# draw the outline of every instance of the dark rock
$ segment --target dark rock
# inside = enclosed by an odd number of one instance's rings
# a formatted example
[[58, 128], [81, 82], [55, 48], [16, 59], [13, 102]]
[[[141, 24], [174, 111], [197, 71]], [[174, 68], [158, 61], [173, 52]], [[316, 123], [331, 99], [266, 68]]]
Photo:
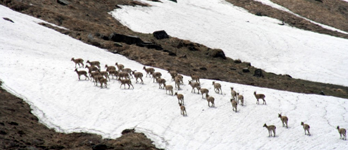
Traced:
[[325, 95], [325, 94], [322, 90], [320, 93], [321, 95]]
[[169, 38], [168, 34], [163, 30], [159, 31], [157, 31], [153, 32], [153, 36], [157, 39], [162, 39]]
[[25, 132], [23, 131], [18, 131], [18, 134], [22, 135], [21, 136], [25, 134]]
[[197, 51], [198, 49], [194, 46], [188, 46], [188, 49], [191, 51]]
[[245, 73], [246, 73], [250, 72], [249, 68], [244, 68], [241, 70]]
[[177, 0], [168, 0], [176, 3], [177, 3]]
[[166, 52], [171, 56], [176, 56], [176, 53], [166, 50], [162, 50], [165, 52]]
[[323, 1], [321, 0], [315, 0], [315, 1], [323, 3]]
[[248, 66], [251, 66], [251, 63], [250, 62], [246, 62], [244, 63]]
[[261, 69], [257, 69], [254, 71], [254, 75], [252, 76], [260, 77], [264, 77], [264, 76]]
[[124, 134], [133, 133], [135, 132], [135, 129], [127, 129], [123, 130], [121, 134], [124, 135]]
[[2, 131], [0, 131], [0, 135], [6, 135], [7, 133], [8, 132]]
[[205, 67], [200, 67], [200, 70], [202, 70], [206, 71], [208, 69]]
[[17, 125], [15, 126], [19, 125], [17, 122], [11, 122], [8, 124], [13, 125]]
[[66, 146], [58, 145], [54, 145], [49, 147], [51, 148], [49, 149], [64, 149], [65, 147]]
[[150, 49], [163, 50], [162, 46], [157, 44], [145, 42], [141, 43], [137, 43], [136, 45], [141, 47], [145, 47]]
[[57, 0], [57, 4], [58, 3], [62, 5], [68, 5], [70, 3], [66, 0]]
[[135, 36], [124, 35], [116, 33], [112, 33], [109, 37], [109, 39], [115, 42], [122, 42], [126, 43], [130, 45], [131, 44], [140, 44], [144, 43], [139, 37]]
[[95, 41], [91, 41], [90, 43], [95, 46], [98, 47], [102, 48], [102, 46], [99, 42]]
[[238, 70], [235, 68], [231, 67], [230, 70]]
[[235, 60], [234, 59], [234, 63], [241, 63], [243, 62], [239, 59]]
[[94, 150], [106, 150], [107, 148], [108, 147], [104, 144], [98, 144], [96, 145], [95, 145], [91, 148]]
[[261, 12], [256, 12], [255, 15], [260, 16], [267, 16]]
[[14, 21], [6, 17], [3, 17], [3, 19], [11, 22], [14, 23]]
[[221, 58], [226, 59], [226, 57], [224, 53], [221, 49], [211, 49], [208, 54], [209, 54], [209, 56], [216, 58]]
[[284, 75], [288, 77], [288, 78], [292, 78], [293, 77], [287, 74]]

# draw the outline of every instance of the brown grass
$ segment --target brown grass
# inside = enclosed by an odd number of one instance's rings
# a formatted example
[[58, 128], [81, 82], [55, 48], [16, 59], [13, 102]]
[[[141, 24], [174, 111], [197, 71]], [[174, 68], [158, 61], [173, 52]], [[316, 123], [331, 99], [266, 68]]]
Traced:
[[287, 8], [293, 12], [311, 20], [324, 24], [343, 30], [348, 32], [348, 3], [341, 0], [324, 0], [320, 2], [313, 0], [271, 0], [274, 2]]

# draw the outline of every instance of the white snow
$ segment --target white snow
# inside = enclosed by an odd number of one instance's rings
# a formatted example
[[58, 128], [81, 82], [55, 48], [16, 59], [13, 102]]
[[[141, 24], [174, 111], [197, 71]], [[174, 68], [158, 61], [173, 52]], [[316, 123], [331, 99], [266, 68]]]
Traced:
[[273, 72], [279, 74], [288, 74], [295, 78], [342, 85], [348, 86], [348, 79], [346, 75], [348, 74], [348, 61], [348, 40], [302, 30], [286, 26], [278, 25], [282, 21], [266, 17], [259, 17], [249, 13], [245, 10], [234, 6], [222, 0], [187, 0], [176, 3], [165, 0], [161, 3], [145, 1], [153, 6], [151, 7], [142, 7], [122, 6], [122, 9], [116, 9], [111, 14], [122, 23], [135, 31], [146, 33], [151, 33], [158, 30], [164, 30], [171, 36], [190, 40], [194, 42], [201, 43], [209, 47], [222, 49], [228, 57], [245, 61], [250, 62], [253, 66], [264, 69], [269, 72]]
[[[78, 80], [74, 69], [74, 63], [70, 61], [72, 57], [80, 57], [86, 60], [99, 60], [104, 65], [112, 65], [116, 62], [122, 63], [127, 67], [146, 73], [142, 69], [143, 65], [128, 59], [120, 55], [110, 53], [105, 50], [85, 44], [72, 38], [37, 24], [41, 20], [22, 14], [18, 13], [0, 5], [0, 77], [3, 82], [3, 87], [20, 97], [29, 103], [35, 114], [43, 124], [60, 132], [85, 132], [101, 134], [105, 138], [118, 138], [122, 130], [135, 127], [136, 131], [145, 133], [158, 147], [170, 150], [199, 149], [215, 150], [232, 149], [348, 149], [348, 142], [340, 139], [336, 127], [338, 125], [344, 128], [348, 128], [347, 99], [334, 97], [295, 93], [224, 82], [220, 82], [222, 86], [223, 94], [215, 94], [212, 87], [212, 80], [201, 79], [201, 86], [210, 89], [210, 93], [215, 99], [216, 108], [208, 108], [206, 99], [201, 99], [201, 95], [192, 93], [187, 81], [190, 77], [184, 76], [185, 85], [178, 92], [184, 94], [188, 117], [181, 116], [176, 97], [166, 94], [165, 90], [158, 89], [158, 84], [153, 83], [151, 78], [144, 78], [145, 84], [136, 84], [132, 78], [134, 89], [120, 89], [120, 83], [115, 80], [110, 81], [107, 88], [101, 88], [93, 85], [92, 81]], [[268, 36], [276, 36], [272, 33], [265, 34], [263, 43], [257, 42], [261, 48], [264, 44], [271, 46], [285, 41], [289, 38], [298, 42], [294, 47], [305, 49], [314, 45], [305, 45], [312, 40], [298, 39], [297, 32], [305, 35], [309, 33], [293, 29], [288, 34], [288, 27], [282, 27], [288, 38], [283, 37], [277, 41], [267, 43]], [[238, 113], [233, 112], [229, 100], [231, 86], [245, 96], [246, 106], [238, 106]], [[313, 41], [324, 37], [326, 43], [339, 43], [346, 40], [311, 33]], [[267, 105], [257, 105], [253, 94], [254, 90], [266, 95]], [[277, 125], [277, 137], [269, 137], [266, 129], [262, 127], [264, 123]], [[297, 62], [305, 57], [300, 54], [292, 53], [286, 57], [294, 61], [291, 67], [297, 68]], [[248, 28], [265, 30], [262, 24], [268, 24], [271, 19], [264, 18], [266, 23], [259, 22], [258, 28], [254, 26], [241, 26], [237, 20], [234, 24], [244, 29]], [[282, 127], [278, 116], [278, 112], [289, 117], [289, 129]], [[311, 126], [311, 136], [305, 136], [300, 121], [307, 123]], [[330, 54], [320, 55], [331, 61], [338, 60], [346, 53], [342, 52], [334, 57]], [[169, 85], [174, 85], [167, 71], [156, 68], [156, 72], [160, 70]], [[343, 65], [346, 61], [341, 60], [340, 65], [335, 65], [335, 70], [344, 70]], [[273, 67], [284, 67], [285, 60], [279, 59], [279, 66]], [[308, 66], [304, 72], [317, 73], [316, 67], [311, 72]], [[263, 64], [264, 58], [250, 62]], [[331, 74], [322, 74], [321, 78], [330, 78]], [[4, 17], [12, 19], [15, 23], [1, 19]], [[317, 48], [328, 47], [319, 42]], [[315, 59], [308, 55], [308, 64]], [[269, 54], [274, 53], [264, 48], [263, 51]], [[213, 12], [215, 8], [210, 8], [205, 11]], [[237, 47], [242, 47], [241, 43], [235, 43]], [[246, 44], [256, 45], [246, 40]], [[340, 46], [332, 46], [332, 51]], [[240, 15], [247, 12], [239, 10]], [[203, 13], [202, 9], [194, 8]], [[226, 3], [226, 7], [232, 7]], [[254, 30], [251, 34], [257, 34]], [[274, 34], [279, 30], [275, 29]], [[248, 24], [253, 24], [251, 20]]]

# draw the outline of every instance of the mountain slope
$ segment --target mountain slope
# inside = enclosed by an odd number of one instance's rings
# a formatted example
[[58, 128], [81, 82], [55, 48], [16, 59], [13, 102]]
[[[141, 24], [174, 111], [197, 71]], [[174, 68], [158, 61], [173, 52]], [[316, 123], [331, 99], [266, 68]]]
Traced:
[[[136, 131], [142, 132], [153, 140], [158, 147], [168, 149], [228, 149], [235, 147], [242, 149], [260, 149], [277, 148], [294, 149], [299, 147], [307, 149], [321, 149], [346, 148], [348, 144], [338, 138], [336, 126], [346, 127], [347, 116], [347, 100], [341, 98], [308, 94], [302, 94], [244, 85], [229, 82], [217, 81], [222, 84], [222, 94], [215, 93], [211, 84], [213, 80], [201, 79], [201, 86], [209, 89], [211, 95], [215, 97], [215, 107], [209, 108], [205, 99], [199, 94], [192, 93], [191, 88], [186, 82], [178, 92], [185, 94], [185, 104], [188, 113], [188, 117], [182, 117], [175, 96], [167, 95], [166, 91], [158, 88], [158, 84], [154, 83], [151, 78], [144, 78], [145, 84], [134, 84], [134, 89], [122, 89], [118, 81], [114, 80], [109, 81], [108, 88], [99, 88], [87, 80], [78, 80], [71, 57], [77, 55], [87, 60], [100, 60], [103, 66], [107, 64], [113, 64], [115, 60], [135, 70], [142, 71], [143, 65], [118, 54], [112, 54], [106, 50], [85, 44], [79, 41], [41, 26], [37, 24], [39, 20], [6, 10], [6, 14], [14, 20], [14, 24], [5, 20], [1, 23], [3, 31], [9, 37], [1, 39], [1, 51], [2, 49], [1, 68], [6, 71], [1, 72], [0, 76], [4, 82], [3, 86], [8, 90], [25, 99], [31, 106], [35, 115], [39, 117], [40, 121], [51, 128], [63, 132], [87, 132], [100, 134], [107, 138], [114, 138], [120, 136], [120, 132], [125, 128], [134, 127]], [[233, 112], [229, 101], [230, 97], [230, 87], [234, 87], [239, 92], [245, 96], [245, 106], [239, 106], [237, 113]], [[277, 138], [268, 138], [266, 129], [261, 126], [265, 123], [277, 125]], [[254, 91], [266, 94], [267, 105], [257, 104], [253, 94]], [[297, 138], [303, 136], [303, 128], [299, 125], [300, 121], [304, 121], [312, 126], [311, 130], [312, 136]], [[289, 116], [289, 128], [283, 128], [278, 117], [278, 113]], [[162, 73], [168, 84], [174, 84], [166, 70], [155, 68]], [[190, 80], [189, 76], [184, 76], [184, 81]], [[39, 35], [30, 33], [40, 33]]]

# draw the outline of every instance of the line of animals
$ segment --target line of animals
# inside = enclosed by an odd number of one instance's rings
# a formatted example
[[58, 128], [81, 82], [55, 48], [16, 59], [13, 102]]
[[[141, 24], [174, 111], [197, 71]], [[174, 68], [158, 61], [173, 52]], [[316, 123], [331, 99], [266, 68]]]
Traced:
[[[123, 64], [115, 63], [115, 66], [111, 66], [105, 65], [106, 70], [101, 72], [100, 61], [86, 61], [89, 65], [84, 65], [84, 60], [81, 58], [73, 58], [71, 59], [75, 64], [75, 72], [77, 73], [79, 81], [81, 76], [84, 76], [86, 80], [92, 80], [96, 86], [99, 82], [102, 89], [103, 87], [107, 88], [107, 82], [114, 78], [118, 80], [121, 84], [120, 89], [123, 84], [125, 89], [128, 84], [128, 90], [131, 86], [134, 90], [134, 86], [132, 85], [131, 78], [135, 78], [137, 83], [139, 83], [144, 84], [143, 79], [143, 73], [141, 72], [132, 71], [130, 68], [125, 68]], [[143, 67], [146, 73], [146, 77], [152, 77], [154, 83], [159, 83], [159, 89], [165, 89], [167, 94], [174, 95], [177, 97], [179, 106], [180, 107], [181, 115], [187, 116], [186, 108], [184, 104], [184, 95], [177, 92], [173, 93], [173, 89], [174, 89], [172, 85], [166, 85], [166, 80], [161, 77], [163, 73], [157, 72], [156, 73], [153, 67]], [[201, 87], [198, 75], [191, 75], [191, 80], [187, 81], [192, 88], [191, 92], [195, 93], [197, 88], [197, 93], [202, 95], [202, 99], [204, 96], [208, 103], [208, 107], [215, 107], [214, 98], [208, 94], [210, 90]], [[233, 111], [237, 112], [237, 107], [239, 103], [243, 106], [244, 104], [244, 97], [237, 92], [231, 86], [231, 94], [232, 98], [230, 100], [232, 107]], [[167, 70], [170, 75], [175, 83], [175, 89], [180, 90], [180, 85], [184, 84], [183, 81], [183, 76], [174, 71]], [[276, 135], [276, 125], [267, 125], [266, 123], [262, 126], [268, 129], [270, 138], [273, 134], [274, 138]], [[263, 100], [262, 104], [266, 105], [265, 94], [257, 94], [255, 90], [254, 95], [256, 99], [256, 104], [259, 104], [259, 99]], [[213, 80], [212, 84], [216, 93], [222, 93], [221, 84], [214, 81]], [[337, 129], [340, 135], [340, 139], [346, 140], [346, 129], [338, 127], [337, 125]], [[288, 117], [278, 114], [278, 118], [279, 117], [284, 127], [288, 128]], [[301, 121], [305, 134], [306, 135], [310, 135], [310, 126]], [[76, 66], [88, 68], [88, 72], [84, 70], [78, 70]]]

